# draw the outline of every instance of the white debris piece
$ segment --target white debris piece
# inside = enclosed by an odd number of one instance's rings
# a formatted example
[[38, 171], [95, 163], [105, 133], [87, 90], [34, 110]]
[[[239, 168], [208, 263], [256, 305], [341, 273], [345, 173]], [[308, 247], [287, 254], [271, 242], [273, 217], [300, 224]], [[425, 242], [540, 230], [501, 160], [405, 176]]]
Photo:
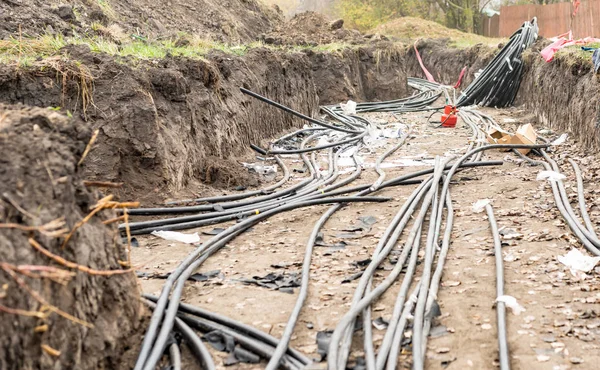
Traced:
[[266, 165], [255, 163], [247, 163], [243, 162], [242, 165], [246, 168], [259, 174], [264, 176], [269, 175], [276, 174], [277, 172], [277, 166], [275, 165]]
[[567, 138], [568, 138], [568, 134], [562, 134], [561, 136], [551, 143], [551, 145], [555, 146], [560, 145], [566, 142]]
[[192, 244], [200, 242], [200, 238], [198, 233], [190, 234], [186, 234], [178, 232], [170, 231], [153, 231], [151, 234], [153, 235], [169, 241], [175, 241], [188, 244]]
[[593, 270], [596, 265], [600, 262], [600, 257], [593, 257], [587, 256], [582, 253], [577, 249], [573, 248], [573, 249], [563, 256], [558, 256], [558, 260], [565, 265], [571, 269], [571, 272], [575, 275], [576, 271], [588, 273]]
[[502, 302], [508, 307], [512, 310], [513, 314], [518, 315], [527, 310], [524, 307], [519, 304], [515, 297], [507, 295], [502, 295], [502, 296], [497, 297], [496, 302]]
[[341, 103], [340, 106], [344, 114], [349, 115], [355, 115], [356, 113], [356, 111], [357, 103], [351, 100], [350, 100], [346, 103]]
[[539, 181], [548, 180], [554, 182], [561, 180], [565, 180], [566, 176], [560, 173], [553, 171], [541, 171], [538, 175], [536, 179]]
[[486, 198], [487, 199], [483, 199], [476, 201], [478, 202], [473, 203], [472, 210], [475, 213], [480, 213], [484, 211], [486, 206], [487, 205], [491, 203], [491, 200]]

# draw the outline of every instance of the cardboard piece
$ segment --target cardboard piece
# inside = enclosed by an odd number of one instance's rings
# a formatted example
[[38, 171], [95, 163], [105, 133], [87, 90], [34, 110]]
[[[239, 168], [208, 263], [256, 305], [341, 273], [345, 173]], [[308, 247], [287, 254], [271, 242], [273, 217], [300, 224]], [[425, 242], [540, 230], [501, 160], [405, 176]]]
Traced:
[[[515, 135], [513, 135], [511, 139], [510, 144], [535, 144], [537, 139], [537, 135], [532, 125], [531, 124], [527, 124], [519, 127]], [[519, 152], [525, 155], [530, 152], [530, 149], [518, 149]]]
[[[486, 133], [487, 139], [491, 144], [535, 144], [537, 139], [537, 135], [531, 124], [528, 124], [520, 126], [515, 134], [507, 134], [500, 131], [494, 129]], [[518, 149], [522, 154], [526, 155], [531, 150], [527, 149]]]

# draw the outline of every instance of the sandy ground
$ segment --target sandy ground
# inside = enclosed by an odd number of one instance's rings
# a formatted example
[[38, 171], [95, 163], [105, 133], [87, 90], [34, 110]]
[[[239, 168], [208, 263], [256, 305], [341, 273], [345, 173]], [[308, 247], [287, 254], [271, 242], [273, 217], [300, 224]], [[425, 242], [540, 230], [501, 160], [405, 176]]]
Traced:
[[[580, 245], [565, 226], [556, 208], [548, 184], [536, 181], [537, 169], [522, 163], [512, 154], [497, 151], [485, 153], [484, 159], [508, 159], [503, 166], [464, 170], [455, 176], [456, 182], [451, 188], [456, 214], [452, 244], [446, 264], [438, 299], [443, 314], [435, 323], [442, 335], [428, 338], [427, 369], [497, 369], [497, 334], [494, 302], [496, 293], [493, 241], [485, 213], [474, 213], [471, 205], [479, 199], [491, 198], [499, 226], [510, 228], [522, 236], [514, 240], [506, 240], [503, 250], [505, 263], [505, 294], [514, 296], [527, 310], [519, 315], [507, 312], [509, 349], [512, 369], [598, 369], [600, 362], [600, 275], [597, 270], [582, 280], [573, 276], [556, 258]], [[204, 263], [198, 272], [221, 271], [218, 276], [205, 282], [188, 282], [183, 301], [226, 315], [279, 337], [296, 300], [297, 287], [292, 294], [241, 283], [239, 279], [275, 273], [290, 273], [299, 271], [307, 239], [314, 224], [328, 207], [318, 206], [284, 213], [259, 224], [234, 240]], [[291, 346], [317, 360], [316, 332], [334, 329], [341, 316], [348, 310], [357, 281], [342, 283], [343, 279], [361, 270], [355, 262], [370, 258], [381, 234], [416, 185], [383, 189], [378, 195], [392, 197], [392, 201], [381, 204], [356, 203], [349, 205], [334, 215], [322, 230], [326, 243], [347, 242], [345, 249], [333, 250], [328, 247], [315, 247], [312, 263], [309, 296], [295, 331]], [[470, 134], [461, 123], [456, 129], [437, 129], [424, 124], [428, 113], [402, 115], [402, 122], [414, 125], [414, 138], [385, 161], [390, 163], [406, 157], [432, 159], [436, 155], [463, 152]], [[141, 246], [133, 252], [134, 263], [144, 265], [141, 271], [147, 273], [169, 272], [193, 250], [193, 246], [165, 241], [152, 236], [138, 237]], [[378, 220], [368, 234], [356, 239], [341, 239], [336, 236], [362, 216], [373, 216]], [[373, 307], [373, 319], [390, 317], [399, 287], [397, 282]], [[140, 281], [144, 292], [158, 294], [165, 280], [143, 277]], [[389, 178], [429, 167], [425, 166], [390, 167], [385, 170]], [[519, 118], [519, 111], [490, 111], [502, 126], [505, 117]], [[374, 163], [377, 156], [395, 143], [393, 138], [365, 158], [366, 163]], [[356, 183], [371, 184], [378, 177], [373, 169], [366, 169]], [[398, 360], [399, 368], [410, 368], [410, 347], [406, 347]], [[383, 279], [392, 265], [387, 261], [376, 275], [376, 282]], [[360, 356], [361, 331], [357, 331], [353, 357]], [[397, 122], [391, 115], [375, 114], [370, 117], [382, 121]], [[222, 367], [226, 354], [213, 351], [217, 366]], [[383, 339], [383, 332], [373, 328], [376, 347]], [[258, 365], [237, 365], [233, 367], [247, 369], [264, 367], [264, 362]], [[300, 164], [287, 160], [290, 168], [299, 168]], [[215, 226], [210, 226], [188, 232], [212, 230]], [[299, 181], [303, 175], [295, 172], [293, 181]], [[596, 212], [591, 212], [595, 222], [600, 221]], [[203, 241], [211, 237], [200, 234]], [[570, 177], [568, 185], [575, 185]]]

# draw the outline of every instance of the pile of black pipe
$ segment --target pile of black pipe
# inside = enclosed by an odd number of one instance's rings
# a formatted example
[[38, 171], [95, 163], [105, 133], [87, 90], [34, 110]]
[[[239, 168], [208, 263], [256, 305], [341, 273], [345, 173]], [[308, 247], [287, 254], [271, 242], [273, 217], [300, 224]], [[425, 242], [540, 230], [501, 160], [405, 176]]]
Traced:
[[522, 53], [535, 42], [538, 36], [538, 30], [537, 19], [533, 18], [530, 22], [525, 22], [520, 29], [513, 34], [508, 42], [499, 53], [486, 67], [481, 73], [461, 94], [457, 102], [457, 106], [466, 106], [475, 104], [483, 106], [494, 107], [506, 107], [511, 105], [514, 101], [520, 85], [523, 69]]

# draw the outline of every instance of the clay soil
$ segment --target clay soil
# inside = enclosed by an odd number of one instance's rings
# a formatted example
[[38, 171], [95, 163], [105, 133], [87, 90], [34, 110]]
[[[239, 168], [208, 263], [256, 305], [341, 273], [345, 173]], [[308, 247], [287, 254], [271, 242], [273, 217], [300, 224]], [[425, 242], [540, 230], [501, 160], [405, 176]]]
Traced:
[[[557, 211], [548, 184], [534, 180], [540, 169], [529, 166], [507, 152], [487, 152], [485, 159], [505, 159], [504, 166], [466, 170], [456, 176], [457, 181], [451, 188], [457, 218], [453, 230], [453, 241], [445, 268], [438, 299], [442, 313], [436, 324], [442, 326], [441, 336], [428, 339], [427, 369], [493, 369], [497, 367], [497, 342], [495, 300], [495, 270], [492, 239], [485, 213], [473, 213], [472, 204], [481, 198], [492, 199], [498, 224], [523, 235], [515, 240], [504, 240], [506, 294], [514, 296], [527, 310], [518, 316], [508, 312], [508, 335], [512, 367], [516, 369], [596, 369], [599, 358], [597, 350], [600, 345], [600, 283], [597, 270], [584, 280], [577, 279], [556, 259], [574, 247], [581, 247], [569, 232]], [[298, 272], [306, 241], [314, 224], [327, 207], [319, 206], [290, 212], [274, 217], [235, 239], [205, 263], [198, 272], [220, 271], [218, 276], [206, 282], [189, 282], [182, 301], [226, 315], [279, 337], [295, 302], [297, 290], [293, 294], [242, 284], [239, 279], [275, 273]], [[360, 270], [356, 263], [369, 258], [388, 223], [415, 186], [384, 189], [380, 194], [394, 199], [384, 204], [353, 204], [334, 215], [322, 230], [325, 242], [332, 244], [342, 241], [335, 236], [362, 216], [374, 216], [377, 221], [370, 233], [359, 239], [345, 240], [349, 245], [337, 251], [327, 247], [316, 247], [311, 268], [309, 295], [290, 345], [317, 360], [316, 332], [334, 329], [339, 319], [348, 309], [357, 282], [341, 283], [344, 279]], [[401, 115], [400, 121], [414, 126], [414, 139], [384, 162], [391, 163], [403, 158], [426, 160], [438, 155], [463, 153], [469, 134], [463, 125], [453, 130], [432, 128], [425, 123], [427, 113]], [[169, 272], [193, 250], [191, 246], [147, 236], [139, 237], [140, 247], [134, 251], [134, 261], [145, 266], [142, 271], [149, 274]], [[594, 223], [600, 222], [600, 196], [592, 183], [599, 175], [595, 157], [587, 157], [570, 144], [553, 155], [561, 159], [570, 154], [586, 168], [586, 191]], [[517, 109], [490, 111], [502, 126], [510, 128], [519, 123], [529, 123], [534, 118]], [[373, 318], [389, 319], [399, 285], [395, 284], [374, 306]], [[163, 283], [161, 279], [141, 278], [142, 290], [158, 295]], [[416, 166], [386, 168], [389, 177], [428, 167], [424, 164]], [[366, 169], [357, 182], [371, 184], [377, 177], [373, 169]], [[365, 158], [365, 163], [374, 163], [376, 157], [394, 142], [390, 140]], [[398, 360], [400, 368], [410, 368], [410, 349], [409, 345]], [[387, 114], [370, 114], [371, 119], [392, 124], [398, 120]], [[376, 274], [376, 280], [384, 279], [391, 265], [387, 264]], [[225, 354], [213, 351], [218, 366], [222, 367]], [[382, 332], [374, 328], [375, 345], [382, 341]], [[238, 368], [262, 368], [264, 363], [256, 366], [238, 364]], [[355, 359], [362, 355], [357, 345], [352, 355]], [[574, 191], [573, 176], [568, 181], [570, 193]], [[300, 163], [288, 161], [290, 168], [298, 167]], [[213, 227], [186, 231], [210, 231]], [[361, 343], [359, 330], [354, 342]], [[300, 173], [291, 181], [299, 181]], [[210, 237], [202, 234], [202, 241]]]

